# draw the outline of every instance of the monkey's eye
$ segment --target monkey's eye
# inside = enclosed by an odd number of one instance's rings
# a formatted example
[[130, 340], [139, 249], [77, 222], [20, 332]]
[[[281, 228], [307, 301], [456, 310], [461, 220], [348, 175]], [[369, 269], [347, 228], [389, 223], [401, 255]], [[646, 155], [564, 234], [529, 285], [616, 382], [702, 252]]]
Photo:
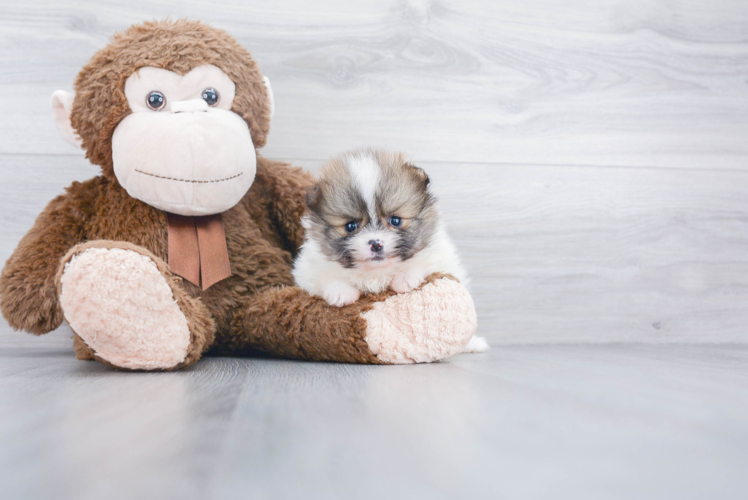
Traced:
[[146, 100], [147, 106], [151, 109], [155, 111], [159, 111], [165, 107], [166, 103], [166, 98], [161, 92], [157, 91], [151, 91], [147, 96]]
[[204, 90], [201, 94], [202, 99], [206, 101], [209, 106], [214, 107], [219, 103], [220, 97], [218, 93], [215, 89], [211, 87]]
[[345, 229], [348, 234], [355, 232], [358, 228], [359, 224], [355, 221], [350, 221], [345, 225]]
[[392, 226], [396, 228], [400, 227], [402, 224], [402, 220], [400, 217], [396, 216], [391, 216], [393, 217], [390, 217], [388, 223]]

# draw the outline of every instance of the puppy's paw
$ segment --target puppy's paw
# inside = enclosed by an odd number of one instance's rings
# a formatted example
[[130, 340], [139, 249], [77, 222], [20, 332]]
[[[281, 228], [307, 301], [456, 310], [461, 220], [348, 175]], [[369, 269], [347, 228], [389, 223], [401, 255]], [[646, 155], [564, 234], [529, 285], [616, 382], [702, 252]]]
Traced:
[[322, 296], [327, 303], [333, 306], [340, 307], [354, 303], [360, 298], [360, 291], [352, 286], [342, 282], [331, 282], [325, 286], [322, 292]]
[[397, 293], [406, 293], [412, 291], [423, 283], [426, 277], [426, 273], [420, 269], [409, 269], [406, 271], [394, 276], [390, 284], [390, 288]]

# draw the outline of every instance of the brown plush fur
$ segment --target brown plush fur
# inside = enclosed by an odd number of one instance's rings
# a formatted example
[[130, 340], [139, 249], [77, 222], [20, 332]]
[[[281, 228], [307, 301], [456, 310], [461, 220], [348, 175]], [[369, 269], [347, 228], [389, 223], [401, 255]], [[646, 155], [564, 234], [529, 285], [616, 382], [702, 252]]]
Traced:
[[[366, 330], [366, 321], [361, 317], [361, 313], [370, 310], [374, 304], [396, 294], [390, 290], [375, 294], [365, 295], [356, 303], [339, 308], [332, 308], [320, 297], [309, 296], [306, 292], [296, 287], [285, 287], [270, 290], [264, 294], [264, 300], [238, 312], [234, 319], [236, 336], [228, 337], [216, 347], [222, 352], [231, 353], [241, 352], [245, 348], [280, 356], [313, 360], [334, 361], [344, 360], [351, 362], [377, 364], [381, 363], [369, 350], [365, 341], [358, 333]], [[454, 276], [436, 273], [428, 277], [417, 289], [444, 277], [458, 281]], [[315, 332], [312, 336], [294, 334], [300, 332]]]
[[[256, 147], [263, 145], [269, 126], [269, 101], [259, 70], [247, 51], [224, 32], [190, 21], [146, 23], [129, 29], [113, 38], [111, 44], [97, 53], [76, 79], [72, 121], [90, 160], [102, 167], [103, 175], [84, 182], [74, 182], [64, 194], [52, 200], [23, 239], [0, 275], [0, 309], [12, 327], [40, 335], [58, 327], [63, 320], [56, 280], [61, 265], [75, 253], [94, 246], [131, 249], [152, 258], [169, 283], [190, 327], [193, 342], [187, 360], [176, 368], [193, 363], [209, 348], [221, 353], [237, 353], [252, 350], [293, 358], [378, 363], [364, 340], [366, 324], [359, 314], [387, 296], [371, 297], [342, 309], [331, 307], [292, 285], [292, 259], [304, 238], [300, 220], [305, 208], [305, 193], [312, 184], [312, 177], [299, 169], [258, 157], [256, 181], [239, 204], [222, 214], [233, 276], [203, 291], [169, 272], [167, 264], [167, 214], [128, 195], [114, 177], [111, 156], [111, 136], [118, 123], [130, 112], [124, 93], [124, 80], [141, 66], [155, 66], [184, 74], [196, 66], [213, 63], [229, 75], [236, 84], [236, 95], [232, 109], [247, 121]], [[95, 354], [76, 334], [75, 349], [80, 359], [96, 358]]]

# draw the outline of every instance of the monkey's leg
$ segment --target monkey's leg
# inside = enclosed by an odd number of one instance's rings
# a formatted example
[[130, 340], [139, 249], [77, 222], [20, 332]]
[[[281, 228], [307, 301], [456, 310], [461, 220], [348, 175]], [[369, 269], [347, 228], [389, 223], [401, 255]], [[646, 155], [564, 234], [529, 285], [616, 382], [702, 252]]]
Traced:
[[296, 287], [275, 288], [254, 295], [242, 310], [238, 311], [233, 321], [233, 334], [228, 338], [217, 340], [217, 349], [225, 353], [253, 349], [280, 357], [341, 362], [398, 364], [431, 362], [443, 359], [460, 352], [475, 332], [477, 321], [473, 301], [466, 289], [457, 281], [438, 275], [432, 275], [416, 290], [403, 294], [388, 292], [364, 297], [356, 303], [340, 308], [328, 305], [322, 298], [314, 297]]
[[166, 263], [145, 249], [129, 243], [108, 241], [93, 241], [75, 246], [63, 259], [57, 277], [58, 292], [64, 316], [76, 334], [75, 349], [80, 359], [95, 359], [120, 368], [150, 370], [175, 369], [195, 363], [214, 340], [215, 323], [207, 309], [199, 299], [191, 297], [181, 288], [180, 279], [171, 274]]

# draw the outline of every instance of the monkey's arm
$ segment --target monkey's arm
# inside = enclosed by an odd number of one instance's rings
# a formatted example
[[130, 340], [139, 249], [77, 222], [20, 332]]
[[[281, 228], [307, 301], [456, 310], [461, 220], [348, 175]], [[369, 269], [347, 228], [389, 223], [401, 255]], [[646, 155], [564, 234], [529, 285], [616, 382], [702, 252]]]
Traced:
[[49, 332], [61, 324], [63, 317], [54, 280], [61, 260], [68, 250], [85, 239], [85, 220], [91, 209], [94, 197], [91, 193], [95, 183], [93, 179], [85, 183], [74, 182], [65, 193], [52, 200], [37, 218], [32, 228], [22, 239], [0, 274], [0, 310], [12, 328], [25, 330], [37, 335]]
[[370, 309], [377, 298], [381, 300], [388, 296], [386, 292], [379, 297], [371, 296], [353, 304], [340, 308], [328, 305], [323, 299], [310, 295], [305, 291], [293, 285], [280, 288], [268, 288], [250, 297], [233, 318], [231, 336], [216, 339], [215, 350], [222, 353], [233, 353], [249, 351], [258, 351], [277, 357], [323, 361], [375, 364], [382, 363], [371, 351], [366, 341], [367, 323], [360, 312]]
[[265, 196], [259, 197], [267, 200], [268, 204], [266, 208], [274, 225], [282, 237], [284, 247], [295, 256], [304, 239], [304, 230], [301, 224], [301, 219], [306, 209], [306, 193], [314, 182], [313, 175], [297, 167], [293, 167], [287, 164], [258, 157], [256, 184], [258, 189], [265, 191]]
[[342, 307], [335, 307], [297, 287], [268, 288], [249, 297], [234, 316], [230, 335], [216, 338], [215, 350], [225, 353], [238, 353], [248, 350], [260, 351], [278, 357], [324, 361], [377, 364], [430, 362], [445, 358], [461, 351], [475, 331], [477, 320], [473, 302], [467, 290], [455, 280], [439, 274], [433, 274], [415, 291], [404, 294], [396, 294], [391, 291], [366, 295], [355, 303]]

